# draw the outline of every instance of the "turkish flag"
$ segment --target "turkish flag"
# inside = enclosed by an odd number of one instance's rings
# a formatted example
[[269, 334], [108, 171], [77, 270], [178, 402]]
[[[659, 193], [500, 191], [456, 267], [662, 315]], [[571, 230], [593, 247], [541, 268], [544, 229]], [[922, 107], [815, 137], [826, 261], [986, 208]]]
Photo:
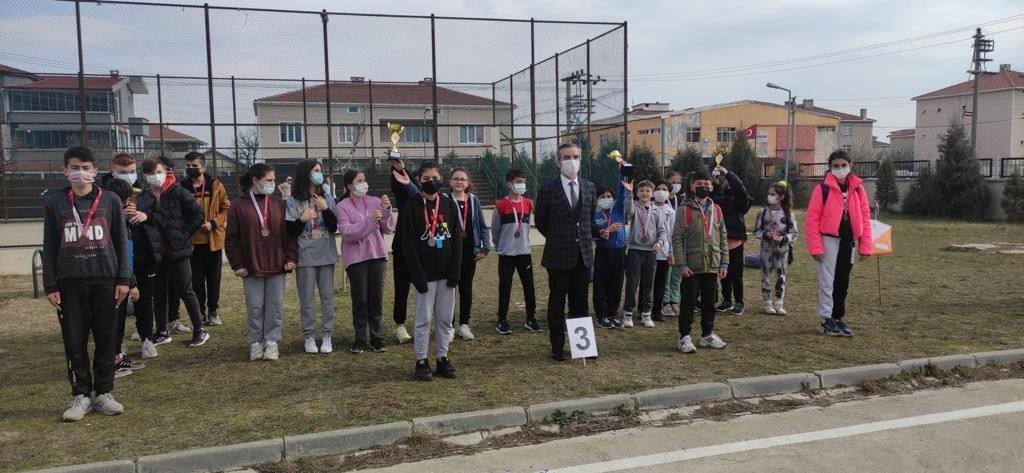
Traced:
[[757, 125], [755, 124], [747, 128], [742, 131], [742, 133], [746, 138], [748, 140], [756, 140], [757, 134]]

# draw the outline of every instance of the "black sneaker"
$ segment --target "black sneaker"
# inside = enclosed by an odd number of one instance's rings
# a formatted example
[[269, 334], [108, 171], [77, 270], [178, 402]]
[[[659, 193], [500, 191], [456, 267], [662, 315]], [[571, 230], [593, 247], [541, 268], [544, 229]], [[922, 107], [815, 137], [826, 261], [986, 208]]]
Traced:
[[365, 342], [361, 340], [358, 340], [354, 342], [349, 351], [355, 354], [360, 354], [366, 351], [368, 348]]
[[[734, 308], [734, 304], [730, 301], [723, 301], [721, 304], [715, 307], [715, 310], [719, 312], [725, 312], [730, 311]], [[699, 307], [696, 304], [695, 307]]]
[[194, 334], [192, 339], [187, 345], [189, 348], [193, 348], [201, 346], [207, 342], [210, 337], [206, 330], [201, 330]]
[[557, 362], [564, 362], [568, 360], [564, 353], [558, 353], [552, 352], [550, 355], [551, 359]]
[[431, 381], [433, 377], [430, 365], [428, 359], [423, 359], [416, 362], [414, 371], [414, 375], [415, 379], [422, 381]]
[[735, 304], [734, 304], [732, 308], [728, 311], [732, 314], [735, 315], [741, 315], [743, 314], [745, 309], [745, 305], [743, 303], [739, 302]]
[[164, 344], [171, 343], [173, 340], [168, 334], [164, 333], [159, 333], [151, 340], [154, 346], [156, 346]]
[[383, 341], [384, 340], [373, 338], [370, 342], [370, 347], [374, 353], [379, 353], [387, 351], [387, 349]]
[[821, 324], [821, 328], [823, 333], [828, 336], [843, 336], [842, 332], [836, 325], [834, 319], [830, 318]]
[[544, 330], [540, 326], [536, 319], [529, 319], [525, 322], [524, 327], [531, 332], [536, 333], [540, 333]]
[[835, 327], [841, 332], [842, 336], [849, 337], [853, 337], [853, 332], [851, 328], [840, 319], [836, 319], [835, 322]]
[[621, 328], [623, 327], [623, 323], [622, 319], [611, 317], [610, 320], [613, 326], [613, 328]]
[[496, 331], [500, 334], [504, 335], [508, 335], [512, 333], [510, 326], [507, 320], [503, 319], [499, 320], [496, 326]]
[[603, 329], [612, 329], [616, 328], [616, 326], [610, 317], [605, 317], [597, 320], [597, 327]]
[[651, 317], [653, 321], [659, 322], [663, 322], [666, 320], [665, 316], [661, 314], [661, 309], [657, 309], [652, 312]]
[[[447, 357], [443, 357], [438, 359], [436, 369], [434, 373], [435, 375], [450, 379], [453, 379], [457, 377], [457, 371], [450, 361]], [[429, 364], [428, 369], [429, 371]]]

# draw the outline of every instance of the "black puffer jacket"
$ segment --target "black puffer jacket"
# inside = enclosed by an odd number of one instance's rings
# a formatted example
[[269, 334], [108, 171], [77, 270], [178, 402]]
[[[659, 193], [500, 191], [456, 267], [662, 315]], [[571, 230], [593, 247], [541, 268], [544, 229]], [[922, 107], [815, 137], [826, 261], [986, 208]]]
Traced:
[[154, 193], [146, 192], [138, 196], [137, 209], [147, 214], [148, 218], [143, 224], [156, 261], [166, 258], [170, 261], [191, 257], [191, 238], [202, 225], [204, 220], [203, 210], [190, 192], [179, 185], [173, 183], [163, 191], [158, 202]]
[[728, 189], [716, 184], [712, 198], [722, 209], [728, 240], [747, 240], [747, 234], [745, 225], [744, 216], [751, 206], [747, 190], [742, 180], [734, 172], [728, 172], [725, 177], [728, 184]]

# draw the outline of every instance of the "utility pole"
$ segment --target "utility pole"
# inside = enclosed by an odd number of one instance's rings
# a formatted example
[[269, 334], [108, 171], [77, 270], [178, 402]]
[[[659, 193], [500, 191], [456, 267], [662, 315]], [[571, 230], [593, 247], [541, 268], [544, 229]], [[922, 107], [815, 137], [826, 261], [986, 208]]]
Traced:
[[971, 147], [972, 157], [977, 158], [977, 132], [979, 117], [978, 108], [979, 99], [980, 77], [984, 72], [982, 69], [983, 64], [990, 61], [984, 54], [994, 51], [994, 40], [988, 39], [981, 33], [981, 28], [977, 28], [974, 36], [972, 65], [974, 67], [968, 73], [973, 75], [973, 87], [972, 110], [963, 114], [971, 117]]

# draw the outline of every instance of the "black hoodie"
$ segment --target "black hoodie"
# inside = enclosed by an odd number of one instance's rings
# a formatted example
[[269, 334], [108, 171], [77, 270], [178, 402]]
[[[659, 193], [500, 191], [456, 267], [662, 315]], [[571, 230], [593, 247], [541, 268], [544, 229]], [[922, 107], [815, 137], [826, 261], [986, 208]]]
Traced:
[[82, 197], [71, 195], [71, 188], [67, 187], [60, 193], [50, 196], [45, 203], [43, 246], [43, 275], [44, 289], [47, 294], [58, 292], [60, 283], [100, 285], [128, 285], [131, 278], [131, 270], [128, 257], [128, 234], [120, 198], [111, 191], [102, 191], [93, 218], [83, 232], [79, 231], [72, 208], [72, 197], [82, 224], [86, 224], [90, 209], [100, 191], [99, 187], [95, 185], [90, 193]]
[[438, 194], [434, 198], [440, 201], [438, 223], [436, 234], [442, 236], [443, 240], [440, 245], [430, 246], [427, 241], [427, 225], [424, 219], [424, 209], [426, 203], [429, 217], [433, 220], [435, 203], [420, 197], [410, 198], [400, 214], [397, 236], [411, 281], [419, 293], [427, 293], [427, 283], [433, 281], [446, 280], [449, 287], [457, 287], [460, 277], [463, 239], [458, 221], [458, 207], [454, 201]]

